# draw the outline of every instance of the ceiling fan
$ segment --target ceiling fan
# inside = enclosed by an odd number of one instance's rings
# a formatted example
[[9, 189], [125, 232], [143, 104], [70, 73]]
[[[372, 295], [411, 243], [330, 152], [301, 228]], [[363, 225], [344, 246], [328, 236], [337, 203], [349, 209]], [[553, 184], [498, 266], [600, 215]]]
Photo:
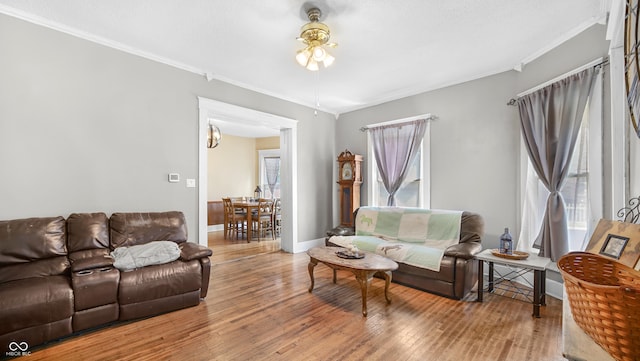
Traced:
[[301, 34], [297, 39], [307, 46], [297, 52], [296, 59], [299, 64], [309, 70], [314, 71], [319, 70], [319, 64], [322, 64], [325, 68], [331, 65], [335, 59], [324, 47], [336, 48], [337, 44], [328, 42], [330, 38], [330, 31], [328, 26], [323, 23], [319, 22], [321, 12], [318, 8], [314, 7], [307, 10], [307, 15], [310, 21], [301, 28]]

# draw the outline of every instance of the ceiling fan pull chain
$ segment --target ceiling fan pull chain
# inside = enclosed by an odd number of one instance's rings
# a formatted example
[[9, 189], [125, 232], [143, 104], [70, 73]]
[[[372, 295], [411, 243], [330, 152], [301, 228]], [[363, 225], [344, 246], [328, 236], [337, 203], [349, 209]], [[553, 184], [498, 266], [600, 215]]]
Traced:
[[320, 87], [320, 72], [319, 70], [315, 72], [316, 74], [316, 99], [316, 108], [314, 112], [314, 116], [317, 116], [319, 108], [320, 108], [320, 99], [319, 95]]

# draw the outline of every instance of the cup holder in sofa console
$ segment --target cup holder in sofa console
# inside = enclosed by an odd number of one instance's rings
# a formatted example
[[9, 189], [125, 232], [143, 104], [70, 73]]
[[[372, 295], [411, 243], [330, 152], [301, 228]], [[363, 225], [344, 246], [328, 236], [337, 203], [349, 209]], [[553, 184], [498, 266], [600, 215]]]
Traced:
[[84, 270], [76, 272], [75, 273], [75, 274], [81, 276], [93, 274], [93, 270]]

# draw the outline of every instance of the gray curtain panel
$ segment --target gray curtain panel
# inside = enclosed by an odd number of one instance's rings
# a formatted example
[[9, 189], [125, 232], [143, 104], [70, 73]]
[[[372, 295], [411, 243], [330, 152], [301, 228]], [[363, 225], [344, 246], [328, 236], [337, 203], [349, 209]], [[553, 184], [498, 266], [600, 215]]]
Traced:
[[598, 70], [591, 68], [584, 70], [518, 99], [518, 104], [522, 134], [532, 165], [543, 184], [550, 192], [547, 202], [541, 229], [535, 243], [540, 245], [540, 256], [549, 257], [554, 262], [569, 251], [567, 218], [564, 200], [560, 192], [566, 178], [587, 102]]
[[387, 206], [395, 206], [395, 194], [399, 190], [418, 151], [426, 130], [428, 120], [422, 119], [405, 123], [370, 128], [373, 143], [373, 147], [376, 163], [385, 188], [389, 194], [387, 202]]

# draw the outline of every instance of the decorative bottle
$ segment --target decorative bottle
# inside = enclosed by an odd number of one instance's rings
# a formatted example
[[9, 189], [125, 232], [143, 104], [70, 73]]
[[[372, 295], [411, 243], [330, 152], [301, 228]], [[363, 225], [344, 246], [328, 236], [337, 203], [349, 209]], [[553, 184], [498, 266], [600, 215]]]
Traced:
[[500, 237], [500, 253], [511, 255], [513, 254], [513, 243], [511, 235], [510, 236], [508, 227], [506, 227], [504, 232]]

